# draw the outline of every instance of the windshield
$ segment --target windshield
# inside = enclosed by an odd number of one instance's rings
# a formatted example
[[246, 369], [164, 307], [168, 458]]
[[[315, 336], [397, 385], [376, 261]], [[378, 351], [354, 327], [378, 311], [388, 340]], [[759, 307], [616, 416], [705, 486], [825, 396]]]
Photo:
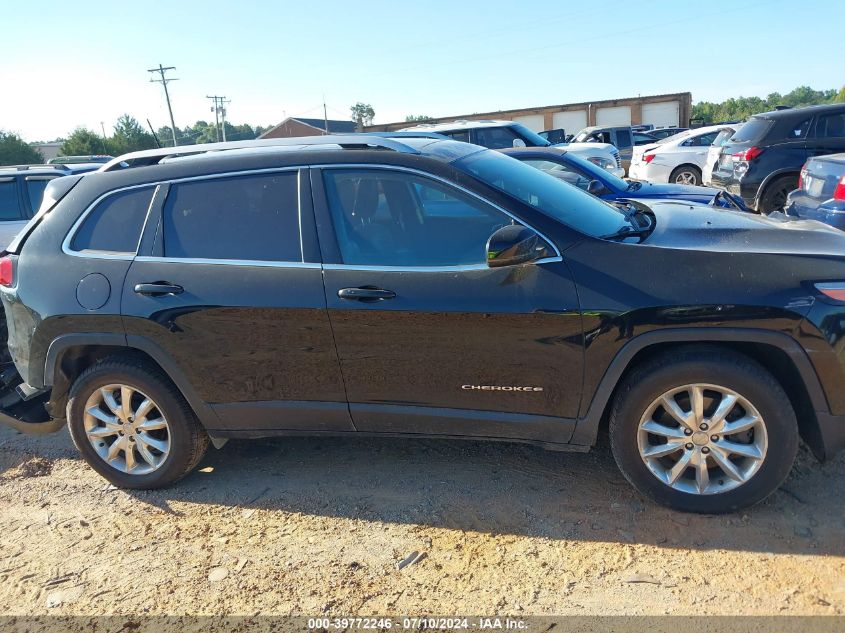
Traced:
[[772, 120], [755, 117], [752, 117], [736, 131], [730, 139], [730, 141], [735, 143], [754, 142], [762, 138], [771, 125]]
[[533, 207], [546, 215], [590, 236], [599, 237], [615, 233], [628, 225], [624, 214], [614, 207], [583, 191], [525, 163], [494, 151], [482, 151], [453, 162], [456, 167], [474, 176], [492, 187]]
[[545, 147], [551, 144], [548, 140], [519, 123], [509, 126], [525, 141], [528, 146], [532, 146]]
[[[577, 169], [588, 174], [591, 178], [600, 180], [609, 185], [612, 190], [623, 191], [629, 189], [629, 183], [590, 161], [570, 152], [566, 153], [566, 159], [572, 163]], [[567, 166], [555, 163], [555, 166], [549, 171], [560, 170], [571, 170]]]
[[587, 129], [584, 129], [579, 132], [573, 137], [572, 142], [586, 142], [586, 139], [591, 135], [591, 130]]
[[733, 129], [728, 128], [721, 130], [714, 140], [712, 144], [713, 147], [721, 147], [725, 145], [729, 140], [734, 133]]

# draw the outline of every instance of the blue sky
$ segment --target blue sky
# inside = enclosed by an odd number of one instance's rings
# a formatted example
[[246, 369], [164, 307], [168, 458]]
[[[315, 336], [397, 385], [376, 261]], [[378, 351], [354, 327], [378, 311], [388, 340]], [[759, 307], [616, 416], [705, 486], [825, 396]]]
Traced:
[[177, 126], [213, 117], [206, 95], [216, 94], [230, 97], [229, 117], [234, 123], [275, 124], [286, 115], [321, 117], [324, 94], [331, 118], [349, 118], [349, 106], [359, 100], [373, 105], [377, 122], [403, 120], [406, 114], [446, 115], [690, 90], [695, 101], [783, 92], [803, 83], [819, 90], [845, 85], [844, 3], [839, 0], [710, 0], [706, 2], [604, 0], [581, 2], [522, 0], [394, 2], [375, 0], [365, 3], [313, 0], [309, 2], [148, 0], [142, 3], [88, 1], [2, 3], [0, 129], [16, 131], [29, 141], [53, 139], [83, 125], [98, 131], [103, 120], [108, 128], [123, 111], [157, 127], [169, 123], [160, 84], [151, 84], [146, 69], [162, 64], [178, 67], [170, 87]]

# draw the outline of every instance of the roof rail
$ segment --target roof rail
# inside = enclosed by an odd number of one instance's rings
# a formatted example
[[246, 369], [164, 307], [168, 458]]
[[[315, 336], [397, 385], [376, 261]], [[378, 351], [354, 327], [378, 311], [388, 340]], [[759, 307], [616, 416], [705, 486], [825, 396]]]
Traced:
[[376, 136], [382, 138], [426, 138], [440, 140], [452, 140], [451, 138], [443, 134], [432, 132], [410, 131], [398, 132], [368, 132], [363, 134], [371, 136]]
[[364, 149], [368, 148], [383, 149], [412, 154], [420, 154], [419, 150], [392, 138], [367, 133], [353, 134], [251, 140], [181, 146], [138, 151], [125, 154], [117, 157], [102, 166], [98, 171], [113, 171], [119, 169], [152, 165], [157, 164], [164, 158], [241, 149], [268, 147], [338, 145], [344, 149]]
[[70, 170], [69, 166], [65, 164], [34, 164], [32, 165], [18, 165], [0, 166], [0, 169], [12, 169], [22, 171], [37, 169], [47, 169]]

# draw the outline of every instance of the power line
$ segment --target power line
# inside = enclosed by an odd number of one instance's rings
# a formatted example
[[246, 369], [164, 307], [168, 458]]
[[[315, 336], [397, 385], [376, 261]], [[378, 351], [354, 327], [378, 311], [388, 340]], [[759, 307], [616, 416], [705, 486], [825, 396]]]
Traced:
[[171, 70], [175, 70], [175, 67], [163, 67], [160, 63], [158, 68], [148, 69], [148, 72], [153, 73], [159, 73], [161, 79], [151, 79], [150, 82], [161, 83], [163, 86], [171, 124], [171, 129], [174, 147], [177, 146], [176, 128], [167, 86], [170, 81], [179, 80], [176, 78], [167, 78], [165, 75], [166, 71]]

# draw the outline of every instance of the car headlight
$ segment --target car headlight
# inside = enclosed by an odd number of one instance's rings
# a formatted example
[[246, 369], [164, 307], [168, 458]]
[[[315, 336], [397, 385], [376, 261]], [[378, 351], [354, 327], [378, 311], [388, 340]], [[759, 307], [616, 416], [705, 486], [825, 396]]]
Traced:
[[607, 158], [601, 157], [590, 157], [586, 159], [603, 169], [608, 170], [614, 170], [617, 166], [615, 161]]

